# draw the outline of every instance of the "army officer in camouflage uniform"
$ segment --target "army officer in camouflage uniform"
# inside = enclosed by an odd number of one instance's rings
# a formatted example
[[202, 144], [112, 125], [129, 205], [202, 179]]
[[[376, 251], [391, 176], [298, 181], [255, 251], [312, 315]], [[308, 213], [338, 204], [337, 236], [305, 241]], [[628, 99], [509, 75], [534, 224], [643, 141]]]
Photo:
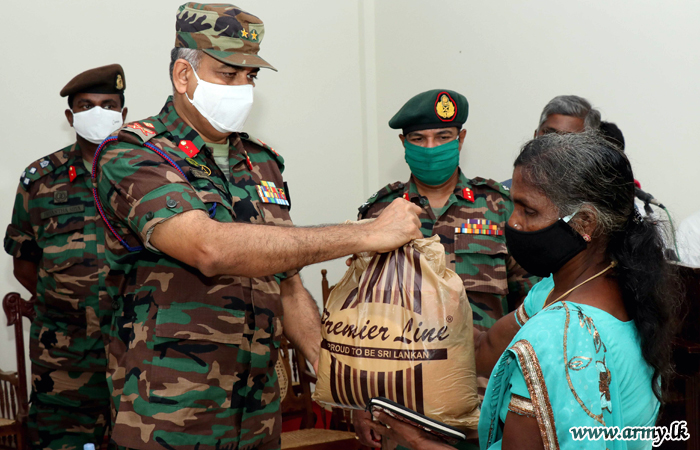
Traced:
[[259, 18], [232, 5], [187, 3], [178, 10], [176, 44], [171, 56], [171, 74], [174, 93], [158, 115], [127, 125], [101, 149], [95, 159], [96, 183], [109, 231], [106, 236], [110, 273], [108, 287], [115, 313], [111, 331], [109, 376], [116, 413], [113, 439], [118, 445], [138, 449], [279, 449], [281, 426], [279, 388], [275, 368], [282, 331], [315, 364], [320, 343], [320, 322], [317, 306], [302, 285], [296, 268], [364, 250], [387, 251], [420, 236], [417, 207], [400, 199], [372, 224], [294, 229], [289, 215], [290, 195], [282, 177], [284, 159], [263, 142], [240, 131], [252, 104], [253, 87], [259, 69], [273, 67], [257, 54], [265, 30]]
[[[538, 279], [527, 274], [507, 252], [503, 228], [513, 208], [508, 190], [493, 180], [481, 178], [468, 179], [459, 168], [459, 156], [467, 131], [462, 128], [467, 119], [469, 106], [466, 97], [454, 91], [437, 89], [421, 93], [410, 99], [389, 122], [390, 128], [403, 130], [399, 136], [405, 151], [405, 159], [411, 171], [409, 182], [398, 182], [385, 186], [359, 208], [359, 219], [377, 217], [395, 198], [403, 198], [420, 207], [421, 232], [426, 238], [438, 234], [446, 252], [448, 266], [462, 278], [472, 309], [475, 330], [486, 330], [515, 307]], [[355, 414], [355, 424], [364, 445], [375, 446], [361, 422], [362, 414]], [[481, 395], [489, 380], [479, 377]]]
[[36, 317], [30, 329], [30, 349], [32, 392], [28, 424], [33, 448], [52, 449], [82, 449], [85, 443], [101, 443], [109, 420], [109, 396], [105, 378], [106, 364], [105, 351], [100, 331], [98, 300], [105, 295], [104, 282], [106, 267], [104, 256], [104, 237], [92, 195], [90, 169], [95, 151], [99, 143], [122, 125], [127, 112], [124, 103], [125, 78], [121, 65], [116, 64], [89, 70], [78, 75], [65, 86], [60, 94], [68, 99], [69, 109], [65, 111], [67, 120], [76, 132], [76, 142], [29, 165], [21, 176], [11, 223], [8, 227], [4, 243], [6, 251], [14, 257], [14, 275], [36, 298]]

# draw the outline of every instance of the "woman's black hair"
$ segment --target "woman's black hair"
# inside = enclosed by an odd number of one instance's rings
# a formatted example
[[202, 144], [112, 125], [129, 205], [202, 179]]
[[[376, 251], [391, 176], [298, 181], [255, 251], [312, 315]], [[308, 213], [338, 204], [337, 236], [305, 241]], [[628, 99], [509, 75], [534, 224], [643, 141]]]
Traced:
[[634, 204], [634, 179], [630, 162], [622, 151], [595, 132], [573, 134], [548, 134], [528, 142], [513, 165], [520, 168], [524, 181], [542, 191], [558, 208], [561, 216], [571, 214], [584, 206], [595, 211], [597, 220], [596, 235], [607, 240], [607, 256], [617, 263], [615, 271], [624, 304], [628, 314], [634, 321], [640, 337], [642, 356], [653, 369], [652, 389], [659, 401], [663, 401], [662, 391], [673, 371], [671, 359], [673, 339], [680, 295], [678, 278], [674, 267], [665, 260], [662, 234], [657, 224], [650, 219], [641, 217]]

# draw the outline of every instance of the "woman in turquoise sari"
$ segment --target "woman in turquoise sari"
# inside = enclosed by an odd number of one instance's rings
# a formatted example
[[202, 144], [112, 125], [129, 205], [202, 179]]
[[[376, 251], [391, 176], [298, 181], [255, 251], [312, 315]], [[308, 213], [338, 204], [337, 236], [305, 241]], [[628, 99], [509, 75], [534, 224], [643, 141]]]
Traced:
[[[536, 285], [514, 315], [503, 318], [479, 342], [476, 366], [488, 366], [488, 350], [503, 348], [503, 341], [510, 342], [493, 369], [482, 407], [478, 438], [482, 449], [652, 449], [653, 440], [630, 427], [653, 427], [658, 416], [662, 387], [671, 371], [671, 340], [678, 295], [672, 268], [664, 261], [662, 240], [655, 225], [637, 214], [634, 205], [634, 185], [631, 165], [623, 153], [593, 133], [543, 136], [526, 144], [516, 161], [511, 192], [515, 207], [505, 231], [509, 251], [521, 266], [536, 276], [553, 276]], [[447, 449], [451, 447], [379, 412], [373, 429], [414, 449]], [[596, 437], [581, 426], [596, 432], [618, 426], [620, 432]]]

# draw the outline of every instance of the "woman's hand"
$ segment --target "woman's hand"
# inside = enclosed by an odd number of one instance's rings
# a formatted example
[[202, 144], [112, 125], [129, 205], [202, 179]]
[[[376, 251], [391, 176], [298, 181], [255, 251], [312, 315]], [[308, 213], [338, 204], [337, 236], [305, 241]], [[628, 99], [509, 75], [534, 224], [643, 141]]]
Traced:
[[437, 441], [435, 437], [413, 426], [391, 417], [384, 413], [375, 411], [373, 415], [379, 422], [366, 422], [377, 435], [384, 436], [404, 446], [414, 450], [454, 450], [452, 447], [440, 441]]
[[376, 435], [372, 429], [371, 425], [372, 423], [372, 417], [370, 412], [355, 410], [352, 413], [353, 426], [354, 426], [357, 437], [362, 445], [373, 448], [381, 448], [381, 438]]

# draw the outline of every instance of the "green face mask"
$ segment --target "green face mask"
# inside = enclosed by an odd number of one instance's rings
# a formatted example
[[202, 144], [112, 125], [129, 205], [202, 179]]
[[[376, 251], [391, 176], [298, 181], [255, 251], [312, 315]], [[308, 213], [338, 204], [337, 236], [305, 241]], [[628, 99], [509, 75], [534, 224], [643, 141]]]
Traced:
[[447, 143], [431, 148], [422, 147], [412, 144], [406, 140], [404, 141], [405, 153], [405, 160], [409, 166], [412, 173], [422, 182], [428, 185], [435, 186], [445, 183], [455, 171], [459, 164], [459, 138]]

